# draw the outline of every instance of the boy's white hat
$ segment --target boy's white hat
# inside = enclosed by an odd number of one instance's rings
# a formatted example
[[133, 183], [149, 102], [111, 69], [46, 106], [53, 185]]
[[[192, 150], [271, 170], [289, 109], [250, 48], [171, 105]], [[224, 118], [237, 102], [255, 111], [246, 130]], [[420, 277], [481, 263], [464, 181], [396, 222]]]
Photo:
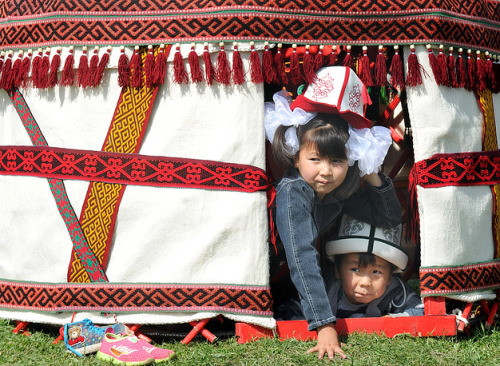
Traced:
[[406, 268], [408, 260], [408, 256], [401, 248], [400, 244], [401, 240], [402, 228], [401, 224], [393, 228], [379, 228], [355, 219], [347, 215], [343, 215], [341, 222], [338, 237], [334, 240], [326, 242], [325, 247], [326, 255], [330, 258], [337, 254], [360, 253], [371, 253], [386, 260], [395, 265], [401, 272]]
[[371, 127], [371, 121], [365, 118], [365, 106], [371, 103], [366, 87], [353, 70], [345, 66], [330, 66], [319, 69], [316, 73], [316, 77], [313, 83], [309, 84], [303, 94], [299, 95], [291, 105], [292, 112], [296, 108], [300, 108], [307, 112], [318, 112], [339, 114], [355, 128], [359, 129]]

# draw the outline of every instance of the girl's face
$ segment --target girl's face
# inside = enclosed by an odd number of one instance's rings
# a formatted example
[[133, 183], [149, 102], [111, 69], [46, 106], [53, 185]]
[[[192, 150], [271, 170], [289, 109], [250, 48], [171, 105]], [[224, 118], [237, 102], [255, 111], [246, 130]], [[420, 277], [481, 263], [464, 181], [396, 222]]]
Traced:
[[347, 160], [338, 159], [334, 160], [320, 156], [318, 152], [314, 146], [307, 145], [302, 147], [295, 161], [295, 166], [299, 171], [302, 177], [314, 190], [320, 200], [327, 194], [331, 192], [342, 184], [347, 174], [349, 166]]

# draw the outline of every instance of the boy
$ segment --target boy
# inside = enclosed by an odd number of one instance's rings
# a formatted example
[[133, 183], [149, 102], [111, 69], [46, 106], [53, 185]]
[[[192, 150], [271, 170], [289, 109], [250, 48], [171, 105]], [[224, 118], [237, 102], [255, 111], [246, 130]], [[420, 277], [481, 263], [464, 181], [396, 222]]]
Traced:
[[344, 215], [342, 219], [338, 236], [335, 240], [329, 241], [325, 244], [325, 251], [328, 257], [335, 265], [335, 270], [325, 275], [325, 284], [332, 309], [337, 318], [362, 317], [377, 317], [387, 315], [392, 317], [403, 316], [417, 316], [424, 315], [424, 309], [421, 300], [400, 277], [397, 273], [403, 271], [406, 267], [408, 257], [400, 247], [401, 231], [401, 225], [393, 228], [378, 228]]

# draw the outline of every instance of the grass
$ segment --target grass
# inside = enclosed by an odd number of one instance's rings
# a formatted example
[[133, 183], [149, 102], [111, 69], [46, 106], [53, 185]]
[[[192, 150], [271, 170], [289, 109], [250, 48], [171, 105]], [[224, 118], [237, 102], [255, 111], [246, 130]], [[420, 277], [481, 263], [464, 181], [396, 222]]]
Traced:
[[[197, 338], [187, 345], [183, 345], [179, 340], [160, 341], [155, 345], [174, 350], [178, 356], [165, 365], [256, 365], [321, 365], [330, 364], [337, 365], [500, 365], [500, 328], [499, 324], [487, 331], [480, 323], [467, 335], [460, 335], [453, 337], [419, 338], [403, 335], [392, 338], [367, 334], [352, 334], [342, 339], [345, 344], [343, 348], [348, 356], [347, 360], [335, 359], [332, 363], [326, 359], [318, 360], [316, 355], [306, 354], [306, 350], [315, 343], [287, 340], [282, 342], [277, 339], [263, 339], [241, 345], [237, 343], [234, 337], [219, 340], [212, 344], [202, 338]], [[52, 344], [57, 335], [55, 328], [30, 328], [31, 337], [13, 333], [14, 324], [7, 320], [0, 320], [0, 365], [111, 365], [96, 359], [95, 355], [88, 355], [81, 358], [66, 352], [63, 342]]]

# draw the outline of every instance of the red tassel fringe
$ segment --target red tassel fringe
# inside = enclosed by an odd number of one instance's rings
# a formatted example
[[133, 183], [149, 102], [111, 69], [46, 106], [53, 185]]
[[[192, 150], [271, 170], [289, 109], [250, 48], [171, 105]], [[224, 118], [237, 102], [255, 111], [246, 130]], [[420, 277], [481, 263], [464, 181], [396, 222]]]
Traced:
[[435, 80], [438, 85], [442, 85], [442, 78], [440, 72], [440, 68], [439, 68], [437, 59], [432, 50], [431, 45], [427, 45], [427, 46], [429, 61]]
[[397, 88], [399, 86], [401, 90], [405, 88], [404, 76], [403, 65], [402, 59], [399, 53], [399, 46], [395, 45], [394, 48], [394, 54], [391, 62], [390, 71], [391, 76], [390, 77], [390, 81], [391, 85]]
[[289, 66], [290, 71], [289, 71], [291, 79], [291, 82], [296, 85], [300, 84], [303, 81], [300, 70], [300, 64], [299, 57], [296, 51], [297, 47], [296, 43], [291, 47], [293, 47], [293, 51], [290, 57], [290, 68]]
[[170, 50], [170, 46], [168, 46], [168, 52], [167, 51], [164, 44], [161, 44], [160, 47], [159, 51], [157, 54], [155, 62], [154, 77], [154, 84], [156, 85], [160, 85], [164, 84], [165, 76], [166, 76], [167, 64], [167, 54]]
[[56, 50], [56, 54], [54, 55], [50, 64], [50, 68], [48, 78], [48, 87], [52, 88], [56, 86], [58, 83], [58, 74], [59, 68], [61, 61], [61, 49], [60, 47]]
[[275, 68], [273, 55], [269, 48], [268, 42], [265, 42], [265, 46], [262, 61], [262, 65], [264, 81], [269, 84], [275, 82], [276, 78], [276, 70]]
[[493, 72], [493, 67], [492, 60], [488, 52], [485, 53], [486, 59], [486, 76], [487, 88], [491, 89], [489, 90], [493, 89], [492, 86], [494, 77]]
[[477, 83], [477, 88], [481, 91], [485, 90], [487, 88], [486, 77], [486, 65], [485, 61], [481, 58], [480, 51], [477, 51], [476, 63], [477, 77], [478, 82]]
[[306, 51], [303, 57], [303, 64], [304, 78], [307, 84], [313, 83], [316, 77], [315, 71], [315, 63], [314, 58], [311, 54], [309, 45], [306, 45]]
[[2, 74], [0, 80], [0, 87], [4, 89], [10, 89], [9, 83], [10, 79], [10, 75], [12, 67], [12, 62], [13, 52], [9, 51], [7, 58], [3, 66]]
[[148, 45], [148, 52], [145, 59], [144, 63], [145, 83], [146, 87], [150, 88], [154, 86], [155, 82], [155, 57], [153, 51], [153, 47], [152, 45]]
[[21, 69], [21, 66], [23, 58], [23, 51], [21, 50], [18, 54], [17, 58], [14, 62], [9, 76], [8, 87], [9, 89], [18, 86], [16, 82]]
[[494, 59], [494, 61], [492, 67], [492, 92], [495, 93], [499, 93], [500, 91], [500, 59], [495, 54]]
[[264, 82], [262, 69], [259, 55], [257, 51], [255, 50], [254, 43], [250, 41], [250, 50], [251, 48], [250, 58], [249, 63], [250, 61], [250, 69], [251, 81], [256, 84]]
[[437, 61], [439, 72], [439, 74], [441, 78], [441, 84], [445, 86], [450, 86], [450, 83], [448, 77], [448, 64], [447, 59], [444, 53], [443, 52], [443, 46], [441, 45], [439, 49], [439, 52], [437, 57]]
[[60, 85], [63, 86], [73, 86], [74, 84], [75, 79], [74, 64], [74, 51], [72, 45], [69, 50], [69, 54], [66, 59], [64, 64], [62, 73], [60, 81]]
[[239, 85], [243, 84], [245, 80], [244, 75], [243, 64], [241, 56], [238, 50], [238, 47], [236, 42], [235, 41], [233, 48], [232, 74], [233, 83], [237, 85]]
[[49, 86], [48, 83], [48, 74], [50, 66], [50, 48], [47, 48], [47, 49], [42, 59], [38, 76], [39, 76], [39, 80], [38, 84], [40, 88], [46, 88]]
[[99, 61], [99, 47], [95, 46], [92, 56], [90, 59], [90, 63], [88, 72], [86, 85], [89, 87], [95, 87], [94, 82], [97, 71], [97, 69]]
[[131, 76], [131, 78], [130, 85], [135, 88], [140, 88], [143, 82], [142, 71], [143, 67], [141, 58], [139, 54], [139, 47], [135, 46], [134, 52], [132, 56], [129, 64], [129, 68]]
[[468, 52], [467, 67], [468, 78], [469, 82], [469, 90], [472, 91], [476, 89], [477, 87], [477, 79], [476, 64], [471, 50], [469, 48]]
[[314, 69], [315, 73], [317, 71], [324, 66], [326, 57], [323, 54], [324, 46], [322, 45], [320, 45], [319, 50], [316, 54], [314, 58]]
[[386, 85], [387, 81], [387, 66], [386, 59], [383, 52], [383, 46], [379, 46], [378, 51], [378, 52], [375, 64], [375, 85], [378, 86], [382, 86]]
[[43, 54], [41, 48], [39, 48], [37, 53], [34, 57], [32, 64], [32, 73], [31, 71], [32, 79], [32, 86], [35, 88], [39, 88], [39, 78], [40, 66], [42, 59]]
[[118, 84], [121, 88], [126, 87], [130, 86], [130, 78], [129, 59], [125, 52], [123, 45], [120, 49], [120, 55], [118, 63]]
[[455, 69], [456, 67], [457, 86], [461, 88], [465, 88], [468, 89], [468, 81], [467, 74], [465, 69], [465, 65], [463, 57], [463, 50], [461, 47], [458, 51], [458, 55], [456, 60], [456, 64]]
[[97, 72], [94, 81], [94, 86], [96, 86], [100, 85], [104, 76], [104, 72], [110, 58], [111, 48], [108, 47], [102, 57], [99, 63], [97, 68]]
[[455, 69], [456, 65], [456, 62], [453, 53], [453, 47], [450, 47], [449, 50], [448, 63], [447, 68], [448, 72], [448, 76], [449, 86], [453, 88], [457, 88], [458, 86], [457, 78]]
[[0, 56], [0, 73], [2, 69], [4, 64], [5, 55], [5, 51], [1, 51]]
[[224, 46], [224, 45], [221, 41], [220, 46], [220, 51], [217, 57], [215, 69], [216, 69], [216, 80], [220, 83], [224, 85], [230, 85], [230, 70], [228, 61]]
[[370, 62], [367, 51], [367, 47], [363, 45], [363, 55], [360, 60], [360, 68], [359, 75], [361, 80], [364, 84], [365, 86], [369, 87], [374, 85], [373, 79], [371, 73]]
[[333, 45], [331, 48], [331, 50], [329, 54], [328, 52], [327, 59], [327, 65], [330, 66], [334, 66], [337, 61], [337, 46]]
[[410, 45], [411, 52], [408, 58], [408, 73], [406, 79], [406, 85], [409, 86], [414, 87], [423, 83], [422, 79], [421, 70], [422, 66], [419, 64], [418, 59], [415, 53], [415, 49], [413, 45]]
[[174, 56], [174, 60], [173, 64], [174, 68], [174, 82], [179, 84], [186, 83], [186, 85], [189, 81], [188, 75], [185, 69], [183, 61], [181, 52], [180, 51], [180, 45], [176, 45], [176, 51]]
[[205, 79], [208, 85], [212, 85], [215, 77], [215, 70], [211, 60], [211, 56], [208, 49], [208, 45], [206, 42], [204, 45], [204, 50], [202, 58], [203, 58], [205, 70]]
[[83, 48], [83, 53], [79, 60], [79, 63], [77, 75], [77, 84], [79, 87], [86, 88], [87, 86], [88, 76], [89, 70], [87, 52], [87, 48], [85, 45]]
[[31, 65], [32, 50], [29, 50], [26, 55], [23, 59], [21, 64], [19, 73], [16, 78], [15, 86], [19, 88], [20, 87], [27, 87], [29, 78], [28, 77]]
[[288, 78], [286, 74], [285, 66], [284, 61], [284, 54], [282, 51], [282, 44], [278, 44], [277, 49], [277, 51], [274, 58], [276, 67], [276, 83], [284, 85], [288, 83]]
[[198, 54], [196, 53], [195, 49], [195, 45], [193, 42], [191, 45], [191, 50], [188, 56], [188, 61], [190, 68], [191, 80], [195, 83], [199, 83], [203, 81], [203, 75], [200, 67]]
[[351, 54], [351, 47], [352, 46], [348, 45], [346, 47], [346, 54], [343, 61], [343, 66], [346, 66], [352, 69], [353, 69], [353, 60]]

